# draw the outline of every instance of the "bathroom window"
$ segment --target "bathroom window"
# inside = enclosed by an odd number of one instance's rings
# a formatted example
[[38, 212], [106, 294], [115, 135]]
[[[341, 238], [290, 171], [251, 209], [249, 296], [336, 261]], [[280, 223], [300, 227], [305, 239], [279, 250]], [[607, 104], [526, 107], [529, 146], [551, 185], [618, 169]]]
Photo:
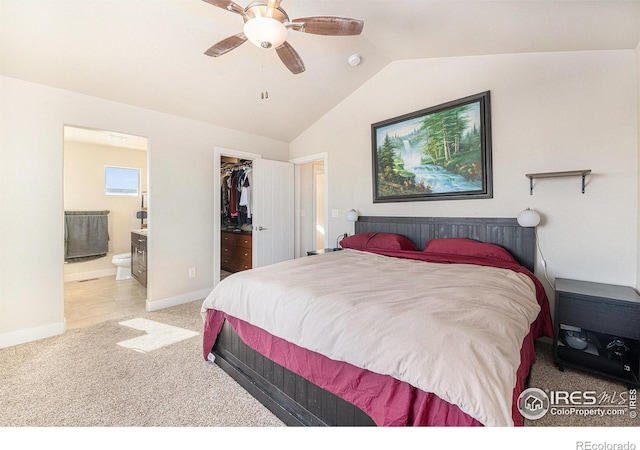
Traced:
[[111, 195], [134, 196], [139, 196], [140, 176], [140, 169], [134, 168], [130, 168], [109, 166], [105, 166], [105, 195]]

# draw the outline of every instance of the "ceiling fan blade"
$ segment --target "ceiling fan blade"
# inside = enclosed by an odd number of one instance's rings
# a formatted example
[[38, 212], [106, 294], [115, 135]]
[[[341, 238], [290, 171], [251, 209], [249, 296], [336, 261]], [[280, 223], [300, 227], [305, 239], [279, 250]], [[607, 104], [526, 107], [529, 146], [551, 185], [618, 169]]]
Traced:
[[217, 43], [208, 49], [205, 54], [209, 56], [216, 57], [220, 56], [234, 49], [242, 44], [247, 41], [247, 37], [242, 32], [235, 35], [233, 35]]
[[273, 13], [274, 9], [276, 9], [280, 6], [281, 0], [268, 0], [266, 14], [267, 17], [273, 17]]
[[305, 71], [305, 67], [303, 62], [298, 53], [294, 50], [292, 46], [285, 41], [282, 45], [276, 48], [276, 51], [279, 57], [284, 64], [293, 74], [297, 74], [301, 73]]
[[230, 0], [203, 0], [210, 4], [235, 13], [242, 15], [244, 15], [244, 8], [234, 2]]
[[314, 17], [300, 18], [290, 21], [294, 25], [292, 29], [303, 32], [320, 35], [347, 36], [358, 35], [362, 32], [364, 24], [362, 20], [348, 18], [325, 16], [318, 16]]

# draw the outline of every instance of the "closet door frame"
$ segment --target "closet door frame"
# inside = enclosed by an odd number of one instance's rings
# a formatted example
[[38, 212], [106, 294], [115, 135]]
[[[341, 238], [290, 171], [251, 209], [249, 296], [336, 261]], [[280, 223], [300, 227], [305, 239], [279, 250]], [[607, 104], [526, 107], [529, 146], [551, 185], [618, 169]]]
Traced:
[[223, 156], [236, 158], [253, 161], [263, 157], [259, 154], [246, 152], [219, 147], [214, 147], [214, 174], [217, 174], [217, 188], [214, 197], [214, 237], [213, 241], [214, 245], [213, 260], [213, 273], [214, 288], [220, 281], [220, 269], [221, 225], [220, 213], [221, 209], [220, 179], [221, 165], [221, 159]]

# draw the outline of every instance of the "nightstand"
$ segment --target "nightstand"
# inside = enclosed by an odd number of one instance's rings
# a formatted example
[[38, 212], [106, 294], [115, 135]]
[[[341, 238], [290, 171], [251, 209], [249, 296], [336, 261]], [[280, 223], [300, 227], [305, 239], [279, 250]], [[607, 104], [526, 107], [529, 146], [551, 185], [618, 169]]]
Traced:
[[307, 256], [324, 254], [326, 253], [343, 250], [342, 248], [323, 248], [325, 249], [320, 249], [311, 251], [307, 251]]
[[618, 380], [634, 386], [639, 385], [640, 373], [640, 296], [633, 288], [615, 285], [556, 278], [555, 311], [554, 361], [560, 370], [570, 367]]

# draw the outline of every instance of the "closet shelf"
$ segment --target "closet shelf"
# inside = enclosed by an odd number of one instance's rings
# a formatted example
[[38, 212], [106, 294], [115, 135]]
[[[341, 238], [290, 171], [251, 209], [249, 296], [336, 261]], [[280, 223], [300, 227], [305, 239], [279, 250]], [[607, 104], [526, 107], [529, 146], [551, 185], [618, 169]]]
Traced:
[[568, 171], [548, 172], [536, 173], [524, 174], [530, 181], [530, 195], [534, 194], [533, 193], [533, 180], [537, 178], [565, 177], [572, 176], [581, 176], [582, 180], [582, 193], [585, 194], [585, 181], [586, 175], [590, 174], [592, 170], [575, 170], [573, 171]]

